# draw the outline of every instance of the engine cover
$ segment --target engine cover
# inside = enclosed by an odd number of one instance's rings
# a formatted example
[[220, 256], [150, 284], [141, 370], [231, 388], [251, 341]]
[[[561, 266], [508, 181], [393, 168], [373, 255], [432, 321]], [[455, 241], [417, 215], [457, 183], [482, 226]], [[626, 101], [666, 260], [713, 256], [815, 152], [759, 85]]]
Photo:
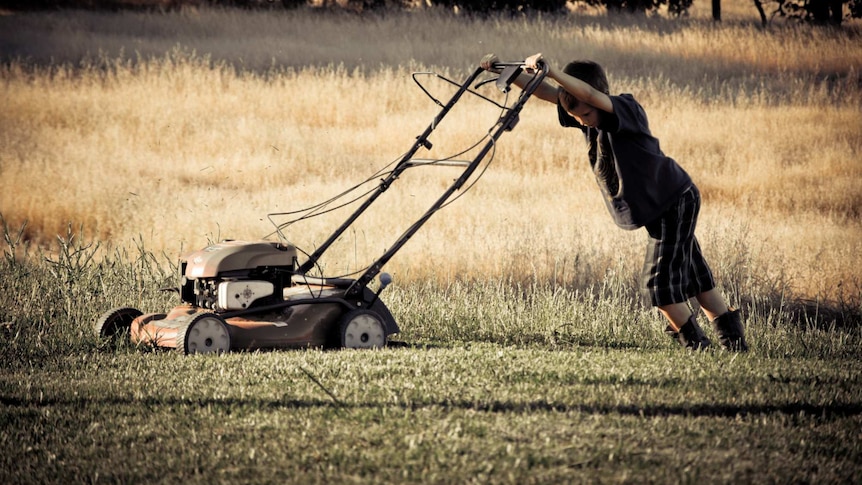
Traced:
[[256, 300], [272, 295], [274, 290], [274, 285], [266, 281], [224, 281], [219, 283], [217, 292], [218, 296], [218, 308], [221, 311], [234, 310], [242, 310], [247, 308]]
[[217, 277], [224, 273], [240, 270], [248, 270], [260, 267], [292, 267], [297, 254], [295, 246], [268, 241], [259, 241], [251, 242], [226, 240], [187, 255], [183, 259], [188, 262], [184, 274], [189, 279]]

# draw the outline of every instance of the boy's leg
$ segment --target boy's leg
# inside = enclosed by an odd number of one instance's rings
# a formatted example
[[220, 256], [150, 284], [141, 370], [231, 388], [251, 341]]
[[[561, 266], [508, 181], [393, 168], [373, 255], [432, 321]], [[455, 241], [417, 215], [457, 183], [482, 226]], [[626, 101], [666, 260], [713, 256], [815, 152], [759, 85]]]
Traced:
[[704, 349], [710, 344], [688, 305], [688, 299], [693, 293], [692, 278], [691, 253], [697, 246], [694, 234], [699, 208], [699, 192], [693, 187], [684, 193], [677, 204], [669, 209], [663, 216], [645, 226], [649, 236], [649, 240], [643, 274], [645, 287], [649, 294], [652, 305], [657, 307], [669, 322], [665, 332], [685, 347], [696, 349]]
[[691, 292], [691, 255], [696, 246], [694, 234], [699, 207], [699, 194], [693, 186], [681, 196], [680, 200], [659, 218], [644, 226], [649, 236], [643, 272], [643, 283], [648, 293], [652, 305], [658, 307], [676, 328], [686, 323], [690, 312], [687, 303], [689, 298], [698, 291]]
[[663, 316], [668, 320], [669, 324], [674, 330], [679, 331], [689, 320], [692, 315], [692, 312], [687, 303], [674, 303], [669, 305], [659, 306], [658, 309]]
[[672, 339], [678, 341], [683, 347], [694, 350], [704, 350], [710, 346], [711, 342], [705, 335], [699, 325], [695, 316], [691, 311], [686, 303], [678, 303], [659, 307], [660, 312], [668, 319], [669, 323], [665, 331]]
[[[712, 323], [721, 345], [727, 350], [745, 352], [749, 350], [745, 338], [739, 310], [731, 310], [720, 293], [715, 287], [697, 294], [696, 298], [702, 309]], [[697, 250], [694, 257], [703, 259]]]
[[720, 293], [716, 288], [713, 288], [697, 295], [695, 298], [697, 302], [710, 321], [713, 321], [721, 315], [728, 313], [729, 309], [724, 299]]

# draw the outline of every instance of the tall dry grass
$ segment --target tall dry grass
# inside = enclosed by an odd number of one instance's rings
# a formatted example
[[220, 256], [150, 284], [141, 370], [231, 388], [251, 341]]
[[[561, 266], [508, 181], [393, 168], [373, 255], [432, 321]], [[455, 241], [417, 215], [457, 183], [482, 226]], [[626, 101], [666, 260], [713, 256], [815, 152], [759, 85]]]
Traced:
[[[11, 226], [27, 224], [26, 235], [36, 245], [66, 232], [68, 225], [82, 226], [89, 237], [124, 247], [140, 236], [150, 249], [174, 255], [221, 238], [254, 239], [272, 232], [265, 214], [306, 207], [335, 195], [372, 174], [405, 151], [438, 110], [409, 79], [412, 70], [439, 70], [460, 81], [487, 50], [515, 60], [540, 50], [559, 64], [574, 56], [597, 59], [608, 67], [614, 92], [632, 92], [643, 102], [662, 147], [692, 174], [705, 196], [699, 235], [719, 275], [743, 271], [734, 281], [762, 277], [807, 298], [858, 298], [861, 277], [854, 263], [862, 250], [862, 166], [858, 163], [862, 141], [859, 74], [862, 56], [857, 33], [784, 26], [766, 32], [747, 24], [576, 16], [571, 19], [472, 20], [440, 15], [397, 15], [364, 20], [306, 12], [272, 13], [197, 10], [165, 15], [70, 13], [35, 14], [1, 18], [16, 31], [0, 28], [5, 63], [0, 74], [0, 212]], [[584, 146], [576, 133], [558, 128], [553, 107], [536, 102], [526, 107], [518, 127], [500, 140], [488, 171], [475, 187], [428, 223], [386, 268], [403, 280], [487, 277], [581, 285], [621, 270], [634, 278], [642, 261], [644, 233], [618, 231], [608, 218], [584, 159]], [[327, 275], [345, 274], [362, 268], [411, 223], [456, 174], [449, 169], [413, 169], [345, 236], [324, 264]], [[497, 110], [470, 98], [439, 128], [430, 157], [445, 157], [477, 141], [494, 122]], [[341, 222], [342, 212], [292, 225], [286, 235], [309, 252]], [[428, 80], [433, 91], [446, 98], [445, 84]]]

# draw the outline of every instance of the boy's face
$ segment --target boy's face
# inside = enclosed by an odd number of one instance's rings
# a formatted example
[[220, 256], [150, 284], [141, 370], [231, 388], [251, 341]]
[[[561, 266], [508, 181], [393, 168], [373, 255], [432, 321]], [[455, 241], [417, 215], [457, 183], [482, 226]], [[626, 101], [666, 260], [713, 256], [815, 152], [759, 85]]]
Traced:
[[558, 96], [560, 105], [583, 126], [592, 127], [597, 127], [600, 120], [600, 114], [598, 109], [587, 103], [581, 101], [571, 95], [560, 89]]
[[579, 102], [566, 111], [571, 115], [582, 125], [589, 127], [596, 127], [599, 122], [599, 118], [600, 114], [598, 109], [586, 103]]

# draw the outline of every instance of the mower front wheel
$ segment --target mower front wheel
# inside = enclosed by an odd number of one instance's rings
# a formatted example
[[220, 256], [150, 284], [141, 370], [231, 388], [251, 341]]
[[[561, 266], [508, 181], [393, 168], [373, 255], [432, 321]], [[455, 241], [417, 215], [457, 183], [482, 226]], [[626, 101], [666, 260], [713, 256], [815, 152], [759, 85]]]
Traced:
[[133, 320], [143, 314], [140, 310], [129, 307], [118, 307], [110, 310], [102, 314], [96, 321], [94, 325], [94, 330], [95, 336], [101, 340], [112, 340], [120, 338], [124, 338], [128, 339], [129, 331]]
[[386, 342], [385, 326], [381, 317], [376, 312], [369, 310], [354, 310], [346, 314], [341, 318], [340, 325], [341, 346], [344, 348], [350, 348], [354, 349], [363, 348], [381, 348], [385, 346]]
[[231, 341], [229, 329], [224, 319], [214, 313], [205, 312], [188, 316], [188, 321], [177, 328], [176, 347], [177, 351], [184, 354], [226, 353], [230, 351]]

